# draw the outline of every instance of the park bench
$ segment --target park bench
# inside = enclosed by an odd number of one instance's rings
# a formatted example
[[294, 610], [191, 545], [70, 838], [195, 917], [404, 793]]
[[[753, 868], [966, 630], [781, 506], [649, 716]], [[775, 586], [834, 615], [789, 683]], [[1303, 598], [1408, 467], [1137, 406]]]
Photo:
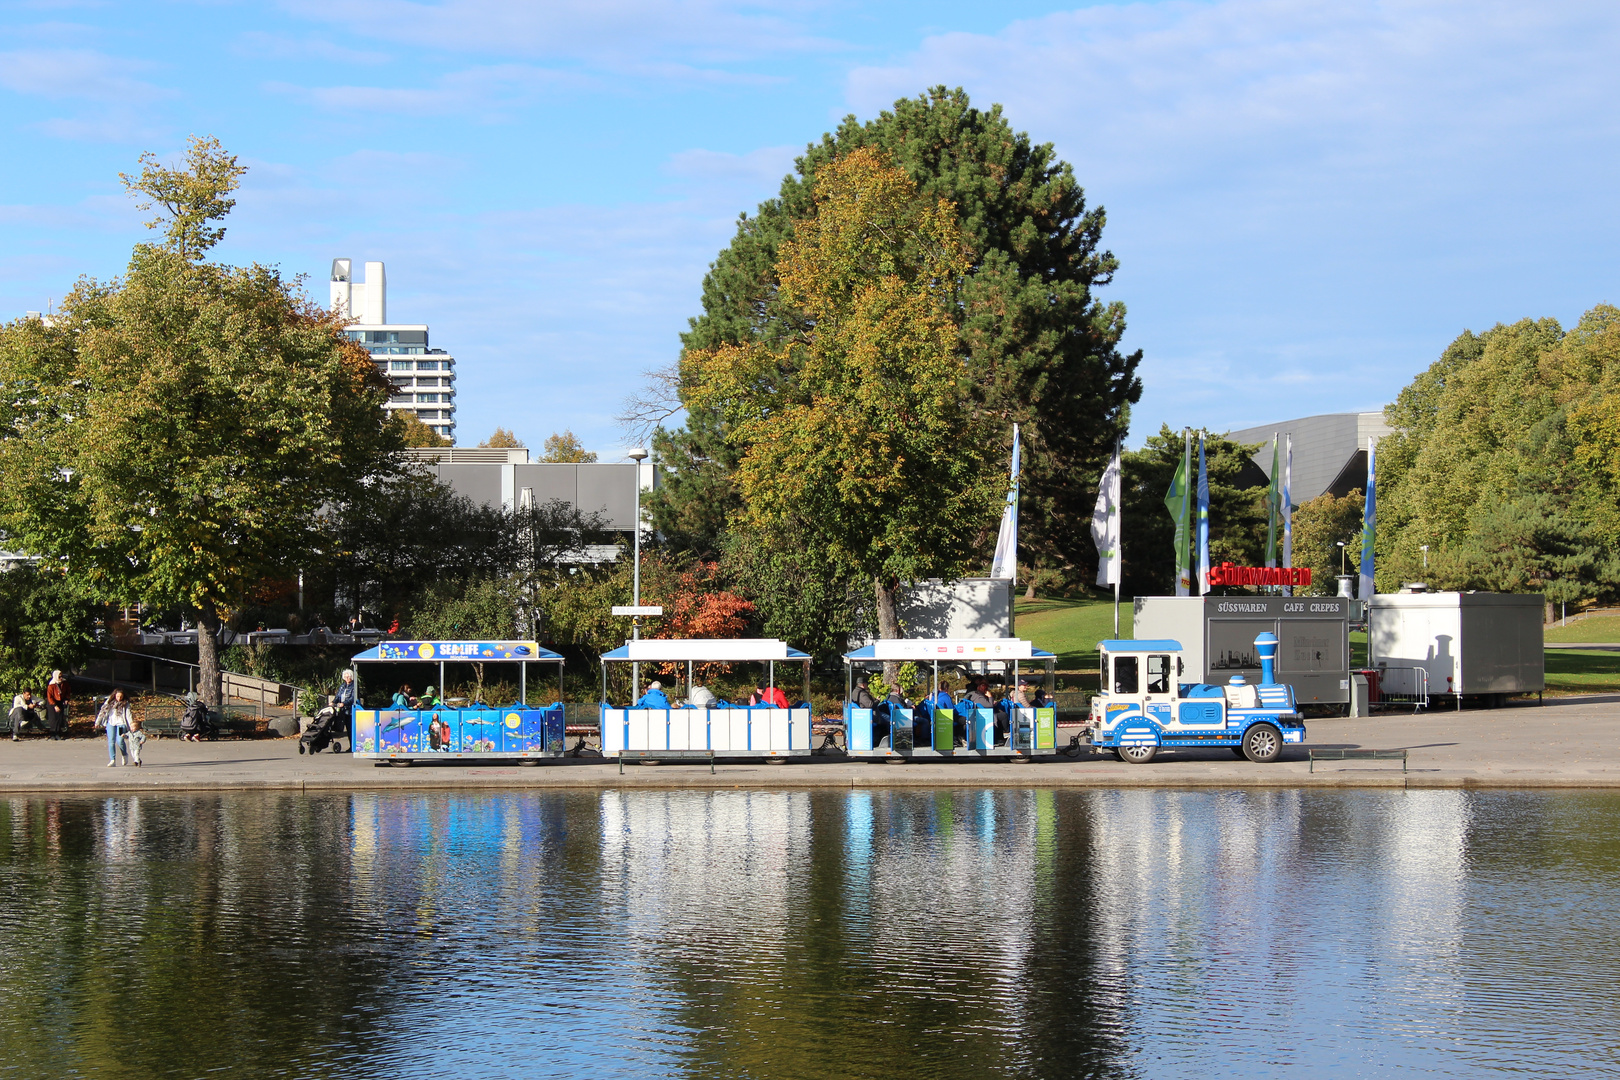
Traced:
[[707, 761], [711, 767], [711, 774], [715, 773], [715, 753], [711, 750], [623, 750], [618, 753], [619, 773], [623, 774], [625, 760], [640, 762], [670, 762]]
[[1332, 749], [1309, 749], [1310, 772], [1314, 774], [1314, 765], [1319, 760], [1401, 760], [1403, 774], [1407, 771], [1408, 750], [1402, 749], [1381, 749], [1336, 748]]
[[[149, 704], [144, 708], [143, 728], [150, 737], [180, 737], [180, 722], [185, 706], [177, 701], [172, 704]], [[226, 705], [224, 711], [214, 714], [220, 737], [250, 735], [256, 730], [258, 718], [253, 710]]]

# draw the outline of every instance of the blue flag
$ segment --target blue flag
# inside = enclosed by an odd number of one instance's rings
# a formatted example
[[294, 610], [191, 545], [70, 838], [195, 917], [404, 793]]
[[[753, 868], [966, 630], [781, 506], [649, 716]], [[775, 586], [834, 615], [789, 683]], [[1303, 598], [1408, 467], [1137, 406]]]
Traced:
[[1197, 497], [1197, 527], [1198, 569], [1201, 595], [1210, 591], [1210, 573], [1211, 569], [1209, 524], [1210, 495], [1203, 434], [1199, 438]]
[[1369, 436], [1367, 454], [1367, 478], [1365, 490], [1364, 519], [1360, 567], [1359, 598], [1368, 599], [1376, 593], [1374, 578], [1374, 547], [1376, 527], [1376, 492], [1375, 447], [1374, 440]]

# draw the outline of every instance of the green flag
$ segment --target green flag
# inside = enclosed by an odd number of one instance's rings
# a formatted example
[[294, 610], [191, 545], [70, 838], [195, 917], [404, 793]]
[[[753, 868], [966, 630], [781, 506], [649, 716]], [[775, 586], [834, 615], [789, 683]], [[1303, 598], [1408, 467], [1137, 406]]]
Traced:
[[1273, 568], [1277, 566], [1278, 528], [1281, 515], [1281, 477], [1279, 437], [1274, 433], [1273, 448], [1273, 456], [1267, 500], [1268, 516], [1268, 525], [1265, 558], [1265, 566]]
[[1189, 478], [1191, 472], [1190, 457], [1190, 443], [1184, 442], [1183, 458], [1175, 474], [1165, 499], [1165, 505], [1175, 524], [1175, 580], [1177, 596], [1189, 596], [1192, 576], [1190, 555], [1191, 523], [1191, 506]]

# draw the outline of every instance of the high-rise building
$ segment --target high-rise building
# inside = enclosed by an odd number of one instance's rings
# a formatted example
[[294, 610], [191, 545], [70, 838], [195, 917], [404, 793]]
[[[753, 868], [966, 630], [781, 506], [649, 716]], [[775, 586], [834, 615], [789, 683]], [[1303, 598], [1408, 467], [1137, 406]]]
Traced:
[[330, 287], [332, 309], [355, 321], [345, 328], [349, 337], [367, 348], [377, 366], [392, 380], [395, 390], [387, 405], [388, 410], [414, 413], [427, 427], [455, 442], [455, 358], [444, 350], [431, 348], [427, 324], [392, 324], [387, 319], [385, 265], [380, 261], [365, 263], [365, 282], [353, 280], [351, 259], [333, 259]]

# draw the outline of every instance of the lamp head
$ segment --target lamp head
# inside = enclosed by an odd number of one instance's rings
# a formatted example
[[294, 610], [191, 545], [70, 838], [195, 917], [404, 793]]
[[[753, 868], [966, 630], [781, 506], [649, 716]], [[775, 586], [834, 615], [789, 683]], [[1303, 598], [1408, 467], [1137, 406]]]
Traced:
[[650, 455], [646, 448], [638, 447], [627, 450], [627, 456], [638, 463], [644, 460]]

